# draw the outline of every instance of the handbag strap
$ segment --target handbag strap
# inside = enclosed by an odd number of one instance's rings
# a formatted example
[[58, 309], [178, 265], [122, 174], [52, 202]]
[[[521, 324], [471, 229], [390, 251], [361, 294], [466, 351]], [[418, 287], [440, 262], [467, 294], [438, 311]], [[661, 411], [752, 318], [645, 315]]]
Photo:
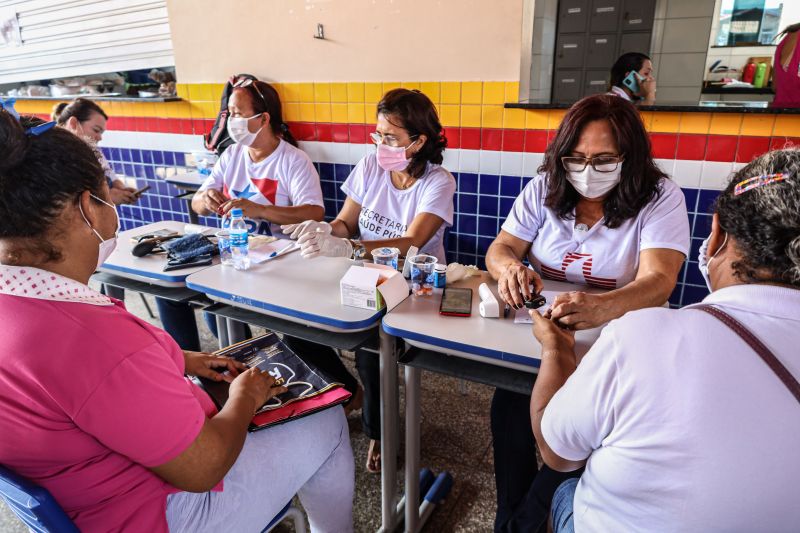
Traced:
[[800, 383], [766, 346], [749, 330], [740, 322], [730, 315], [717, 307], [709, 305], [699, 305], [690, 308], [703, 311], [717, 318], [734, 332], [756, 352], [800, 403]]

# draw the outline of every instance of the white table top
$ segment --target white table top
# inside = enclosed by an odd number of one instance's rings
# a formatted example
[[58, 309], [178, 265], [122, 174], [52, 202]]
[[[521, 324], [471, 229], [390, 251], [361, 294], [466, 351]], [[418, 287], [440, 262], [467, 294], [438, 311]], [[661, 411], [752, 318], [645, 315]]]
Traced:
[[196, 171], [191, 172], [180, 174], [175, 174], [165, 178], [166, 182], [182, 187], [198, 188], [206, 180], [207, 176], [203, 175]]
[[[161, 229], [166, 229], [183, 233], [186, 223], [173, 221], [161, 221], [121, 232], [118, 239], [117, 248], [99, 270], [123, 277], [166, 287], [185, 287], [186, 276], [211, 267], [205, 266], [200, 266], [163, 272], [167, 259], [164, 254], [153, 254], [142, 257], [132, 256], [131, 251], [135, 245], [130, 238]], [[219, 257], [215, 256], [213, 260], [214, 264], [219, 264]]]
[[[482, 272], [480, 277], [475, 276], [463, 281], [452, 284], [453, 287], [467, 287], [473, 290], [472, 313], [470, 317], [458, 317], [439, 315], [440, 293], [427, 297], [410, 297], [400, 304], [383, 318], [383, 328], [387, 333], [404, 339], [411, 345], [443, 353], [536, 373], [539, 366], [541, 346], [532, 334], [532, 326], [528, 324], [514, 324], [514, 309], [507, 318], [502, 318], [502, 300], [498, 299], [501, 304], [501, 318], [484, 318], [480, 316], [478, 288], [481, 283], [486, 282], [497, 298], [497, 286], [487, 272]], [[576, 332], [576, 354], [585, 354], [599, 335], [602, 328]], [[597, 293], [605, 291], [567, 283], [544, 280], [545, 290], [564, 292], [576, 290]]]
[[349, 332], [362, 331], [377, 326], [384, 310], [377, 311], [344, 306], [340, 302], [340, 279], [354, 262], [347, 259], [320, 257], [309, 260], [303, 259], [297, 251], [273, 260], [253, 265], [246, 271], [237, 271], [233, 267], [218, 265], [191, 275], [186, 281], [188, 288], [205, 293], [211, 299], [291, 321], [334, 332]]

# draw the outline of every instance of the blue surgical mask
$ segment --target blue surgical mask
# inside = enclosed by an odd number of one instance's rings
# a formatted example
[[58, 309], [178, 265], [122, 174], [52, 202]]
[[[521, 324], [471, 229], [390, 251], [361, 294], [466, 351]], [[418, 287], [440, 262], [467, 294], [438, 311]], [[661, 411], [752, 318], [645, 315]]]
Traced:
[[698, 267], [704, 279], [709, 290], [713, 292], [713, 289], [711, 285], [709, 273], [709, 266], [711, 262], [720, 252], [726, 245], [728, 238], [728, 234], [726, 233], [722, 244], [711, 258], [707, 258], [708, 242], [708, 236], [702, 243], [699, 250], [698, 263]]

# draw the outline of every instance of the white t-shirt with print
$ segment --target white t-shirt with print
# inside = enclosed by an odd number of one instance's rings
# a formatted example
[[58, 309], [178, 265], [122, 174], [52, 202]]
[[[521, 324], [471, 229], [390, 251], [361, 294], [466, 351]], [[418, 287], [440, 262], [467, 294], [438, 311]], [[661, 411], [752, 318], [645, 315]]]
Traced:
[[[217, 161], [210, 175], [201, 186], [199, 190], [215, 189], [222, 191], [227, 198], [244, 198], [261, 205], [289, 206], [310, 205], [324, 206], [319, 176], [309, 157], [301, 150], [282, 140], [276, 150], [265, 159], [256, 163], [252, 161], [246, 146], [237, 143], [228, 148]], [[245, 219], [250, 232], [285, 237], [278, 224], [272, 224], [264, 220]]]
[[[548, 446], [560, 457], [574, 461], [589, 459], [577, 487], [574, 500], [574, 530], [583, 532], [798, 531], [800, 510], [794, 490], [800, 465], [800, 405], [776, 375], [748, 345], [718, 319], [690, 307], [679, 310], [655, 308], [631, 312], [610, 323], [570, 377], [545, 408], [541, 431]], [[727, 287], [711, 293], [702, 303], [716, 305], [742, 323], [765, 344], [798, 380], [800, 376], [800, 290], [768, 285], [752, 284]]]
[[441, 218], [444, 222], [430, 240], [421, 248], [421, 252], [435, 256], [441, 264], [446, 261], [443, 238], [446, 227], [452, 226], [454, 209], [455, 180], [451, 174], [441, 166], [429, 163], [423, 176], [406, 190], [397, 189], [392, 183], [390, 172], [384, 170], [378, 165], [375, 154], [370, 154], [360, 160], [340, 189], [362, 207], [359, 217], [359, 226], [361, 239], [367, 241], [402, 237], [416, 216], [421, 213], [431, 213]]
[[690, 244], [690, 228], [684, 197], [678, 185], [665, 178], [660, 183], [661, 194], [640, 210], [636, 217], [626, 220], [618, 228], [610, 229], [600, 220], [587, 231], [576, 230], [574, 219], [562, 219], [552, 210], [544, 205], [547, 191], [546, 177], [540, 174], [528, 184], [516, 200], [502, 228], [513, 236], [532, 243], [529, 258], [531, 263], [544, 278], [612, 289], [623, 287], [635, 279], [639, 264], [639, 255], [642, 250], [655, 248], [672, 249], [688, 255]]

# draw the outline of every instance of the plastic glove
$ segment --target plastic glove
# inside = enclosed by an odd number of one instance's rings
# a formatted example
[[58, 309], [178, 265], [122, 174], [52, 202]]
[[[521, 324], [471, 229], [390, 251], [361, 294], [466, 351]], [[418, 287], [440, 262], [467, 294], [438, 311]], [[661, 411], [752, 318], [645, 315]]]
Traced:
[[306, 259], [310, 259], [319, 256], [350, 258], [353, 253], [353, 247], [348, 239], [341, 238], [322, 232], [307, 232], [298, 239], [298, 243], [300, 246], [301, 256]]
[[456, 262], [448, 264], [446, 272], [447, 284], [465, 279], [480, 273], [476, 266], [472, 265], [466, 266]]
[[307, 220], [300, 223], [281, 225], [281, 229], [283, 233], [289, 235], [290, 239], [298, 239], [303, 235], [310, 233], [319, 232], [330, 235], [332, 231], [332, 228], [330, 224], [326, 222], [320, 222], [312, 220]]

